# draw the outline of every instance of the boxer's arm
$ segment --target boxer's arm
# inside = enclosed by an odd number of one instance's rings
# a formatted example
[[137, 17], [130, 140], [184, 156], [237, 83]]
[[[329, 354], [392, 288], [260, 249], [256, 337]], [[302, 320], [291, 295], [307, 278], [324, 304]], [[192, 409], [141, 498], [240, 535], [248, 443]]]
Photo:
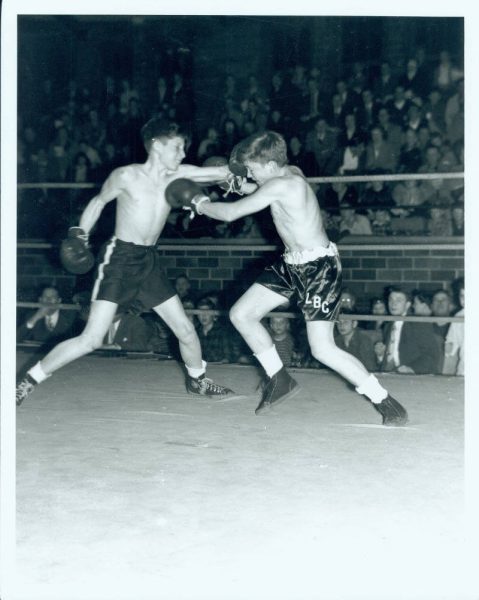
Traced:
[[198, 183], [209, 183], [225, 181], [231, 173], [227, 165], [221, 166], [213, 166], [201, 167], [185, 164], [181, 164], [176, 172], [178, 177], [190, 179]]
[[202, 202], [199, 213], [214, 219], [230, 222], [251, 214], [258, 212], [275, 202], [281, 201], [281, 199], [286, 197], [287, 189], [283, 181], [271, 180], [259, 188], [247, 197], [234, 202], [214, 202], [206, 201]]
[[102, 211], [106, 204], [118, 197], [125, 187], [126, 168], [120, 168], [113, 171], [104, 183], [99, 193], [89, 201], [80, 218], [79, 227], [84, 230], [87, 236], [96, 223]]

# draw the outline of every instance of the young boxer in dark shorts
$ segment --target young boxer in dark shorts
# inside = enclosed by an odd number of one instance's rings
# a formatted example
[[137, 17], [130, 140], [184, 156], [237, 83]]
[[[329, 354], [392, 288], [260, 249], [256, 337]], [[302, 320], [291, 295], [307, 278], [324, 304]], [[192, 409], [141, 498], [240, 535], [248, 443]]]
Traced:
[[18, 405], [44, 380], [61, 367], [101, 346], [104, 338], [113, 320], [119, 304], [125, 305], [134, 300], [141, 301], [145, 309], [152, 308], [167, 324], [179, 340], [180, 352], [186, 368], [186, 388], [191, 393], [209, 396], [220, 396], [232, 392], [228, 388], [218, 385], [204, 375], [206, 364], [202, 359], [200, 343], [195, 328], [187, 316], [179, 299], [162, 269], [156, 247], [157, 241], [164, 227], [171, 208], [165, 197], [165, 189], [174, 181], [184, 177], [199, 183], [227, 181], [233, 177], [227, 166], [198, 167], [180, 164], [185, 156], [186, 136], [175, 123], [155, 117], [143, 127], [141, 133], [148, 157], [145, 163], [128, 165], [114, 170], [104, 183], [99, 194], [90, 201], [81, 216], [79, 226], [69, 229], [68, 261], [73, 270], [86, 259], [88, 263], [88, 236], [107, 203], [117, 199], [114, 236], [107, 245], [99, 265], [93, 292], [89, 319], [81, 335], [62, 342], [30, 369], [17, 385], [16, 400]]
[[336, 246], [327, 238], [316, 196], [299, 169], [288, 165], [285, 139], [277, 133], [266, 131], [251, 136], [242, 141], [233, 151], [229, 166], [234, 174], [253, 179], [255, 184], [246, 181], [240, 190], [248, 196], [232, 203], [211, 202], [207, 196], [192, 193], [190, 202], [183, 202], [191, 212], [230, 222], [269, 207], [275, 226], [285, 246], [285, 252], [279, 261], [267, 269], [236, 303], [230, 311], [231, 320], [243, 337], [264, 369], [267, 376], [261, 400], [256, 410], [257, 414], [264, 413], [283, 401], [295, 395], [299, 389], [298, 385], [285, 369], [268, 332], [261, 322], [267, 313], [295, 298], [305, 318], [308, 338], [313, 356], [320, 362], [334, 370], [354, 385], [357, 392], [366, 396], [381, 415], [383, 424], [397, 426], [407, 423], [407, 412], [387, 391], [373, 374], [369, 373], [357, 358], [337, 347], [334, 340], [334, 322], [338, 314], [341, 289], [341, 265]]

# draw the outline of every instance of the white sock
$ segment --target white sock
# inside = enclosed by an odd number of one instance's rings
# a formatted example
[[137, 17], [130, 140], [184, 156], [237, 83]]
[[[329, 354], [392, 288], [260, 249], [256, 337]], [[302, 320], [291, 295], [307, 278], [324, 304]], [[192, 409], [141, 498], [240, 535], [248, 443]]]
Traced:
[[51, 376], [51, 374], [46, 374], [42, 369], [40, 361], [39, 360], [27, 373], [28, 375], [34, 379], [37, 383], [41, 383], [42, 382], [47, 378]]
[[359, 386], [355, 388], [358, 393], [366, 396], [374, 403], [380, 403], [387, 397], [388, 393], [386, 389], [382, 387], [376, 377], [371, 373], [364, 382]]
[[204, 374], [206, 370], [206, 366], [207, 364], [203, 359], [202, 361], [202, 367], [200, 368], [196, 368], [188, 367], [186, 364], [185, 366], [190, 377], [197, 378]]
[[272, 377], [275, 374], [284, 366], [281, 359], [278, 354], [278, 353], [274, 344], [272, 347], [260, 353], [254, 355], [263, 367], [268, 377]]

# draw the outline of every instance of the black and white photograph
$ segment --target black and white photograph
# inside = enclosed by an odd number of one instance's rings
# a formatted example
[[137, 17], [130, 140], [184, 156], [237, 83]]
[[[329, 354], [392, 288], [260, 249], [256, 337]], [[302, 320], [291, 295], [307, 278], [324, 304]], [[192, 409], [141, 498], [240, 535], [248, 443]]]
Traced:
[[41, 2], [4, 0], [2, 8], [1, 121], [1, 424], [0, 597], [4, 600], [479, 600], [478, 437], [479, 411], [474, 375], [478, 327], [473, 304], [479, 292], [475, 270], [477, 99], [478, 24], [473, 8], [463, 3], [406, 2], [394, 7], [375, 2], [229, 4], [151, 1]]

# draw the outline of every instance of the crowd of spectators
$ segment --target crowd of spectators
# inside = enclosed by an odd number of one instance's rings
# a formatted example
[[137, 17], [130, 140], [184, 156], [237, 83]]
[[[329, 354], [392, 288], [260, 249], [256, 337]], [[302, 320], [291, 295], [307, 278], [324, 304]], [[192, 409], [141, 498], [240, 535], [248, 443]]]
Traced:
[[[358, 320], [353, 317], [358, 314], [357, 299], [351, 289], [344, 288], [341, 297], [341, 313], [335, 329], [335, 338], [338, 346], [360, 359], [369, 371], [414, 374], [464, 375], [464, 322], [444, 323], [441, 318], [464, 315], [464, 278], [452, 281], [451, 290], [439, 289], [431, 293], [417, 289], [410, 291], [394, 286], [385, 289], [383, 296], [370, 299], [370, 314], [379, 318], [372, 320]], [[175, 287], [182, 303], [198, 332], [204, 359], [210, 363], [256, 364], [253, 355], [224, 312], [230, 308], [222, 302], [221, 294], [214, 292], [196, 293], [186, 275], [180, 275], [175, 282]], [[104, 340], [103, 350], [119, 350], [129, 353], [146, 353], [159, 358], [180, 358], [178, 342], [163, 321], [153, 311], [143, 312], [141, 306], [133, 305], [120, 308]], [[81, 332], [89, 314], [89, 294], [79, 293], [71, 299], [82, 307], [78, 312], [60, 309], [61, 296], [53, 286], [42, 290], [38, 300], [41, 306], [36, 310], [21, 316], [17, 334], [18, 343], [33, 340], [44, 349]], [[311, 356], [304, 321], [273, 314], [263, 321], [271, 336], [285, 366], [301, 368], [320, 368], [324, 366]], [[420, 322], [393, 320], [381, 320], [381, 316], [403, 317], [407, 316], [438, 317], [438, 322]]]
[[[162, 114], [176, 120], [189, 123], [192, 129], [192, 142], [187, 159], [198, 164], [212, 156], [228, 156], [233, 146], [245, 136], [268, 128], [283, 133], [288, 143], [290, 163], [302, 168], [306, 176], [412, 173], [422, 174], [460, 172], [464, 170], [464, 75], [445, 50], [430, 59], [420, 50], [393, 67], [387, 61], [377, 65], [351, 64], [349, 76], [332, 81], [317, 68], [301, 65], [275, 72], [269, 81], [260, 81], [254, 73], [243, 79], [231, 74], [218, 83], [216, 96], [211, 107], [211, 121], [204, 131], [196, 130], [194, 95], [190, 77], [178, 70], [151, 81], [151, 89], [140, 93], [127, 78], [119, 81], [107, 75], [100, 89], [91, 90], [71, 80], [65, 88], [53, 85], [51, 79], [43, 82], [35, 117], [19, 115], [18, 163], [20, 182], [101, 182], [116, 166], [144, 160], [145, 156], [139, 133], [141, 127], [149, 117]], [[314, 185], [332, 239], [351, 235], [427, 234], [443, 236], [464, 235], [464, 185], [462, 179], [428, 179], [417, 181], [407, 181]], [[235, 224], [192, 223], [173, 213], [165, 233], [170, 237], [194, 237], [198, 236], [268, 238], [270, 233], [260, 217], [251, 217]], [[221, 196], [221, 190], [211, 189], [213, 195]]]

